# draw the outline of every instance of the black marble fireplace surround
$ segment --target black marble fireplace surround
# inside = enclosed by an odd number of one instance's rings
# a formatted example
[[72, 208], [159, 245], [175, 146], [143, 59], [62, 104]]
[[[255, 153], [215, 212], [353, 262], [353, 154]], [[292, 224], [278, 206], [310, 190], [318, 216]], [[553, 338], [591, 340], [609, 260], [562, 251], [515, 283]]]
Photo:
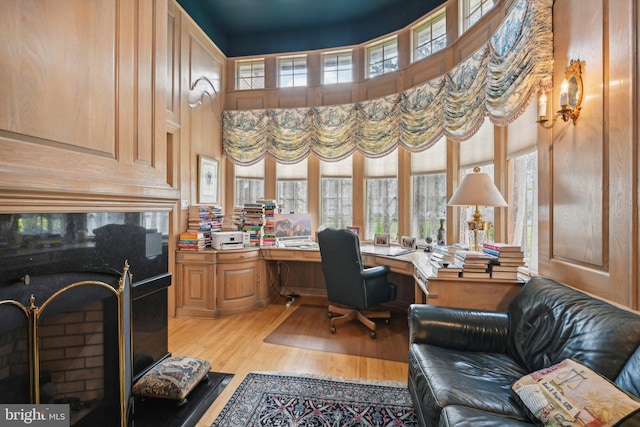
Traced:
[[[171, 284], [171, 275], [168, 271], [168, 212], [127, 212], [97, 213], [77, 213], [0, 214], [0, 301], [14, 300], [29, 308], [32, 293], [37, 305], [61, 288], [79, 281], [103, 281], [116, 287], [126, 260], [133, 276], [131, 291], [131, 316], [125, 322], [132, 335], [133, 350], [125, 358], [130, 375], [129, 384], [160, 360], [168, 355], [167, 328], [167, 289]], [[72, 353], [73, 343], [81, 335], [64, 331], [88, 330], [94, 322], [96, 334], [90, 335], [84, 331], [89, 346], [80, 349], [76, 353], [91, 353], [90, 363], [103, 366], [103, 374], [95, 374], [104, 385], [102, 409], [72, 425], [117, 426], [108, 414], [120, 405], [118, 393], [117, 321], [114, 317], [114, 297], [95, 287], [82, 286], [60, 295], [47, 308], [49, 315], [42, 318], [42, 334], [60, 335], [39, 338], [38, 347], [53, 341], [54, 348], [41, 349], [45, 359], [52, 354]], [[28, 362], [25, 317], [13, 305], [0, 303], [0, 403], [33, 403], [30, 396], [29, 379], [24, 367]], [[40, 401], [56, 398], [55, 393], [71, 386], [55, 381], [47, 371], [40, 371]], [[96, 322], [81, 318], [78, 325], [70, 325], [66, 319], [84, 315]], [[74, 375], [56, 373], [57, 378]], [[65, 342], [64, 346], [55, 347], [56, 342]], [[99, 368], [91, 367], [88, 371], [92, 373]]]

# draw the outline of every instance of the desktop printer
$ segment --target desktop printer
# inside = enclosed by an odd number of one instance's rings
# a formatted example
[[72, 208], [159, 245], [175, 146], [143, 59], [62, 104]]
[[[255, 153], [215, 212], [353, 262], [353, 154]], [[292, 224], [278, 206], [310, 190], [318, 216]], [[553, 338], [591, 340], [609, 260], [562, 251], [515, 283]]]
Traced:
[[246, 238], [248, 244], [248, 234], [240, 231], [232, 231], [230, 232], [215, 232], [211, 233], [211, 245], [213, 249], [221, 250], [238, 249], [242, 249]]

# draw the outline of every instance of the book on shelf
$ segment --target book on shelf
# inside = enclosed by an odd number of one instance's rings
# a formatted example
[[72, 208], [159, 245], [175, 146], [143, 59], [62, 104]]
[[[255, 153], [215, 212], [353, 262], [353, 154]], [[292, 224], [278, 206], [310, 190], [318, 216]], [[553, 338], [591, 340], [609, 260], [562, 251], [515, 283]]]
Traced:
[[494, 264], [496, 265], [492, 265], [492, 271], [505, 272], [517, 272], [518, 270], [519, 265], [510, 265]]
[[518, 279], [518, 275], [517, 270], [515, 271], [492, 271], [491, 274], [491, 278], [495, 279], [516, 280]]
[[464, 272], [484, 272], [488, 271], [489, 266], [487, 265], [489, 264], [480, 265], [482, 264], [470, 264], [466, 263], [461, 265]]
[[498, 242], [492, 243], [483, 243], [482, 247], [488, 249], [500, 252], [522, 252], [521, 246]]
[[436, 260], [430, 259], [431, 264], [434, 272], [435, 272], [437, 277], [450, 277], [454, 278], [459, 277], [460, 273], [463, 271], [462, 267], [456, 264], [449, 264], [440, 262]]
[[463, 278], [484, 278], [488, 279], [491, 278], [491, 273], [487, 272], [489, 271], [483, 272], [467, 271], [463, 270], [462, 274], [461, 272]]
[[510, 251], [504, 252], [490, 249], [486, 248], [483, 248], [482, 251], [487, 254], [490, 255], [497, 257], [501, 259], [506, 258], [521, 258], [524, 256], [522, 251]]

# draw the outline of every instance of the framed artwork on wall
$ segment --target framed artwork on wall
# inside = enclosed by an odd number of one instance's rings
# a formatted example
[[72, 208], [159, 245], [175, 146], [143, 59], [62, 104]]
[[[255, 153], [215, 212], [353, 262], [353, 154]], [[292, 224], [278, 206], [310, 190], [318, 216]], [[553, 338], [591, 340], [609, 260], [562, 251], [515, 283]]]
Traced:
[[218, 203], [219, 168], [219, 161], [205, 156], [199, 155], [198, 184], [198, 204], [214, 204]]

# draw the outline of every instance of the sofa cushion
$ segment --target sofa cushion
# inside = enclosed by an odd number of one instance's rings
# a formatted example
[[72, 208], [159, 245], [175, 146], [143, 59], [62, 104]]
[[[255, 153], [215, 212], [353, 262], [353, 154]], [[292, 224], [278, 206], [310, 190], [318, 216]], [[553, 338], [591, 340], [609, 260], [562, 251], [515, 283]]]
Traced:
[[541, 422], [544, 426], [580, 427], [585, 426], [617, 426], [621, 422], [640, 410], [640, 400], [615, 386], [612, 382], [575, 360], [566, 359], [559, 363], [527, 375], [514, 383], [513, 390], [524, 407], [526, 413], [531, 415], [532, 420]]
[[182, 402], [193, 388], [202, 380], [206, 377], [210, 369], [210, 362], [206, 360], [191, 357], [175, 356], [162, 360], [154, 366], [139, 379], [134, 385], [132, 391], [135, 396], [167, 399]]
[[414, 344], [409, 347], [409, 391], [418, 415], [426, 426], [436, 426], [443, 408], [449, 405], [461, 405], [504, 415], [518, 419], [526, 419], [511, 390], [512, 383], [527, 373], [507, 354], [472, 352], [448, 349], [427, 344]]
[[512, 418], [505, 416], [473, 408], [455, 405], [444, 407], [442, 411], [439, 423], [439, 427], [476, 427], [480, 426], [485, 427], [530, 427], [535, 425], [530, 422]]
[[558, 282], [540, 277], [534, 277], [526, 283], [509, 306], [510, 323], [507, 350], [529, 373], [557, 363], [568, 358], [579, 359], [588, 367], [612, 380], [616, 378], [637, 347], [640, 340], [640, 318], [637, 314], [592, 297]]
[[627, 362], [618, 376], [615, 380], [616, 385], [637, 397], [640, 397], [640, 347], [638, 347], [632, 356]]

